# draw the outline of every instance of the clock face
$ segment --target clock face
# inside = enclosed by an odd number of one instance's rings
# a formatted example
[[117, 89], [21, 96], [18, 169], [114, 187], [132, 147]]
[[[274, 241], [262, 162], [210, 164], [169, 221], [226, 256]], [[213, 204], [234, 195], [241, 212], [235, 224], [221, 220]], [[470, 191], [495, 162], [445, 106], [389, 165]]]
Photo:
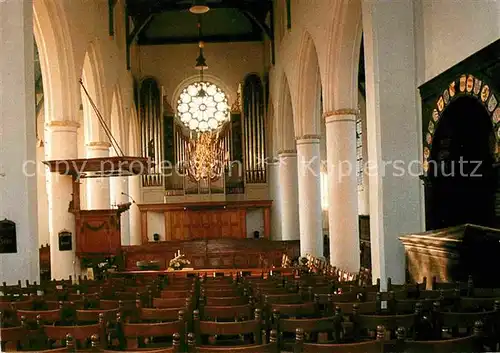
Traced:
[[177, 114], [182, 123], [187, 126], [190, 130], [203, 132], [216, 130], [229, 120], [229, 108], [225, 93], [218, 87], [214, 84], [207, 82], [198, 82], [190, 85], [183, 90], [178, 99]]

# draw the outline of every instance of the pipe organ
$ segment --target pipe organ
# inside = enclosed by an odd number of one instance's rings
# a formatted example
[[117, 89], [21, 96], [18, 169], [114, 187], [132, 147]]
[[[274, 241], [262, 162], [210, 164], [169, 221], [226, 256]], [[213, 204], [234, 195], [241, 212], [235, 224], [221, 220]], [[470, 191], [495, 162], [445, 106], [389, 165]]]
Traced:
[[230, 110], [230, 116], [227, 123], [218, 131], [218, 139], [214, 147], [218, 151], [215, 155], [221, 171], [220, 176], [208, 180], [202, 179], [198, 181], [189, 176], [188, 167], [193, 151], [190, 147], [195, 141], [193, 133], [181, 122], [179, 117], [169, 109], [162, 107], [163, 97], [158, 83], [152, 78], [143, 80], [138, 90], [138, 105], [141, 128], [141, 142], [143, 156], [150, 157], [155, 164], [151, 174], [143, 176], [143, 187], [163, 188], [165, 197], [204, 194], [245, 194], [245, 184], [266, 184], [266, 152], [265, 115], [266, 95], [260, 76], [250, 73], [239, 86], [236, 99]]
[[264, 110], [265, 100], [263, 86], [260, 77], [255, 74], [251, 74], [246, 77], [243, 86], [243, 126], [245, 146], [245, 178], [247, 183], [266, 183], [266, 167], [265, 163], [266, 159], [265, 140], [265, 117]]
[[154, 165], [153, 170], [151, 170], [149, 175], [143, 176], [143, 186], [162, 186], [162, 173], [161, 169], [163, 157], [162, 144], [163, 144], [162, 133], [163, 130], [161, 116], [161, 96], [159, 87], [156, 81], [152, 77], [142, 81], [139, 90], [139, 114], [141, 126], [141, 144], [143, 156], [150, 158]]

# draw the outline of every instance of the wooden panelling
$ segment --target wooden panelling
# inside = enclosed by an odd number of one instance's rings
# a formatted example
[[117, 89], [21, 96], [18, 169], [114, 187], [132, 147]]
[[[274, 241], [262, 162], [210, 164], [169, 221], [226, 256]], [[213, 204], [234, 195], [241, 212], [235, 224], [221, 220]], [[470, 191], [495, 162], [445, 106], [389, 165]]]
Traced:
[[166, 269], [170, 260], [174, 257], [174, 253], [180, 250], [191, 261], [192, 267], [196, 269], [211, 268], [249, 268], [281, 266], [283, 252], [292, 257], [298, 256], [300, 251], [299, 241], [272, 241], [264, 239], [242, 239], [223, 238], [214, 239], [183, 241], [171, 241], [152, 243], [136, 246], [123, 246], [122, 251], [124, 258], [124, 263], [127, 270], [137, 269], [136, 262], [146, 260], [159, 260], [161, 269]]
[[171, 241], [210, 239], [230, 238], [243, 239], [247, 237], [246, 224], [247, 209], [263, 208], [264, 220], [264, 237], [269, 239], [270, 235], [270, 213], [271, 201], [242, 201], [240, 202], [214, 202], [192, 203], [160, 204], [148, 204], [138, 205], [141, 212], [141, 220], [142, 244], [148, 244], [147, 216], [148, 212], [163, 213], [164, 219], [165, 241]]

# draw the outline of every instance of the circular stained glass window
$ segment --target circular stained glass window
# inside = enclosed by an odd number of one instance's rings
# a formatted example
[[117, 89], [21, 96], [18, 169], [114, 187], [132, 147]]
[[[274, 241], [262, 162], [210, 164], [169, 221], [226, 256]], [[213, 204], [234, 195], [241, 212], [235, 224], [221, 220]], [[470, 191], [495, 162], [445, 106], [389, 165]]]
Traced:
[[180, 95], [178, 100], [177, 113], [180, 120], [185, 125], [191, 130], [203, 132], [215, 130], [222, 126], [229, 118], [229, 108], [225, 93], [218, 87], [214, 84], [207, 82], [198, 82], [190, 85], [183, 90]]

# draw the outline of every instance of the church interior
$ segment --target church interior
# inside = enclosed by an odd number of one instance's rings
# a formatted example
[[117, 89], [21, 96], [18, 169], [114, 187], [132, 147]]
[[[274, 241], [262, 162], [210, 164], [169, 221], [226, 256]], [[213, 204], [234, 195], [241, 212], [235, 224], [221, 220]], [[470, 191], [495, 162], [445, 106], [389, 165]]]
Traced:
[[155, 353], [405, 352], [491, 352], [500, 351], [500, 278], [496, 272], [500, 237], [500, 0], [1, 0], [0, 5], [0, 277], [0, 352], [132, 352]]

